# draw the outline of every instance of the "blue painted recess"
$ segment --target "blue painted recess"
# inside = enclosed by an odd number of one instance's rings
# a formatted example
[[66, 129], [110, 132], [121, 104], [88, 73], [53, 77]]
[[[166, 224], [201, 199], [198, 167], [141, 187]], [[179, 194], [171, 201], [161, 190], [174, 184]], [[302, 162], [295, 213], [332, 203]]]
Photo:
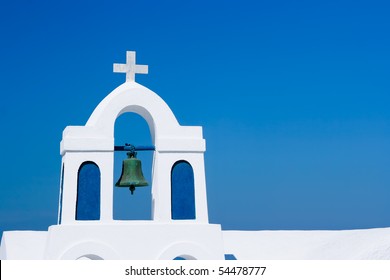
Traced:
[[171, 215], [172, 219], [176, 220], [191, 219], [196, 219], [195, 208], [195, 201], [194, 178], [194, 174], [192, 166], [188, 162], [184, 161], [178, 161], [173, 165], [171, 172]]
[[179, 257], [176, 257], [172, 260], [187, 260], [185, 258], [178, 256]]
[[225, 260], [237, 260], [237, 259], [234, 254], [225, 254], [224, 257], [225, 255]]
[[100, 169], [95, 163], [91, 162], [84, 162], [81, 166], [78, 173], [77, 191], [76, 214], [76, 220], [100, 220]]

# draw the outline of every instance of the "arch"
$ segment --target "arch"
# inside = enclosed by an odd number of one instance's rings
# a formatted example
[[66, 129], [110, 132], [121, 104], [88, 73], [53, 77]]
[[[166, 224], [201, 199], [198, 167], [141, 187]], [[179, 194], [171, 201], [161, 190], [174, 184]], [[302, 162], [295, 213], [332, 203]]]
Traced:
[[[151, 191], [152, 183], [151, 176], [152, 170], [153, 152], [149, 151], [143, 151], [141, 152], [137, 152], [137, 157], [141, 162], [143, 174], [149, 185], [144, 187], [137, 187], [133, 195], [131, 195], [129, 188], [117, 187], [113, 187], [113, 220], [151, 220], [152, 196]], [[122, 145], [125, 143], [130, 143], [136, 145], [151, 145], [151, 140], [150, 131], [147, 123], [143, 117], [135, 113], [127, 113], [122, 114], [116, 119], [114, 131], [115, 135], [115, 145]], [[121, 152], [114, 152], [114, 172], [113, 185], [117, 182], [121, 176], [121, 172], [123, 167], [123, 162], [127, 157], [125, 152], [119, 151]]]
[[160, 260], [173, 260], [177, 258], [188, 260], [203, 260], [214, 259], [211, 253], [205, 248], [199, 244], [191, 242], [179, 242], [173, 244], [169, 246], [162, 252], [158, 258]]
[[[114, 165], [113, 158], [115, 142], [114, 136], [116, 119], [123, 114], [128, 112], [138, 114], [147, 122], [151, 137], [152, 143], [155, 147], [152, 163], [152, 180], [153, 185], [152, 194], [152, 220], [171, 221], [171, 210], [169, 206], [171, 197], [170, 190], [170, 172], [172, 161], [181, 157], [172, 157], [169, 153], [195, 153], [202, 160], [202, 154], [206, 149], [201, 126], [180, 126], [168, 105], [154, 92], [134, 82], [126, 82], [115, 89], [99, 103], [84, 126], [68, 126], [64, 129], [60, 148], [60, 152], [63, 157], [70, 152], [67, 160], [76, 156], [81, 152], [98, 153], [99, 160], [96, 162], [100, 165], [102, 178], [101, 187], [102, 198], [101, 205], [101, 220], [112, 220], [113, 198], [113, 191], [112, 183], [114, 179], [112, 165]], [[197, 185], [197, 202], [201, 201], [201, 205], [206, 205], [205, 185], [202, 178], [197, 180], [200, 184], [200, 189]], [[68, 210], [66, 206], [63, 221], [73, 221], [75, 216], [73, 206]], [[197, 215], [202, 220], [207, 221], [207, 213], [199, 208]], [[71, 189], [69, 197], [73, 199], [76, 194], [77, 190]], [[193, 163], [198, 165], [198, 159]], [[201, 171], [200, 176], [205, 177]], [[204, 162], [199, 162], [202, 167]], [[87, 157], [85, 161], [91, 159]], [[64, 180], [67, 181], [67, 175]], [[68, 198], [67, 194], [64, 198]]]
[[193, 256], [187, 255], [183, 254], [185, 255], [181, 255], [174, 258], [173, 260], [196, 260]]
[[205, 152], [205, 141], [203, 138], [202, 127], [198, 126], [180, 126], [172, 111], [162, 98], [152, 91], [134, 82], [126, 82], [115, 89], [100, 102], [91, 115], [85, 126], [67, 126], [64, 131], [60, 150], [61, 156], [70, 151], [113, 151], [114, 147], [114, 132], [115, 122], [118, 117], [126, 112], [135, 113], [143, 117], [148, 124], [153, 144], [159, 152]]
[[142, 116], [147, 122], [149, 126], [152, 139], [154, 143], [156, 133], [165, 134], [172, 132], [174, 129], [180, 127], [173, 113], [166, 103], [156, 94], [150, 90], [134, 82], [129, 82], [121, 85], [112, 92], [97, 106], [87, 122], [86, 126], [90, 126], [94, 127], [105, 134], [106, 137], [113, 137], [115, 120], [122, 114], [128, 112], [136, 113]]
[[195, 193], [194, 174], [193, 169], [190, 163], [184, 160], [181, 160], [174, 163], [171, 172], [171, 217], [173, 220], [194, 219], [196, 218], [195, 207]]
[[173, 259], [174, 260], [188, 260], [182, 256], [178, 256]]
[[100, 189], [101, 185], [100, 174], [100, 170], [97, 164], [91, 161], [86, 161], [81, 164], [78, 172], [77, 187], [76, 211], [75, 218], [77, 220], [100, 220]]
[[120, 259], [119, 254], [110, 246], [102, 242], [88, 241], [80, 242], [76, 244], [65, 250], [65, 251], [60, 257], [60, 259], [65, 260], [79, 260], [83, 259], [84, 260], [88, 259], [93, 260], [115, 260]]
[[87, 254], [82, 256], [78, 258], [76, 259], [78, 260], [104, 260], [103, 258], [97, 255], [93, 254]]

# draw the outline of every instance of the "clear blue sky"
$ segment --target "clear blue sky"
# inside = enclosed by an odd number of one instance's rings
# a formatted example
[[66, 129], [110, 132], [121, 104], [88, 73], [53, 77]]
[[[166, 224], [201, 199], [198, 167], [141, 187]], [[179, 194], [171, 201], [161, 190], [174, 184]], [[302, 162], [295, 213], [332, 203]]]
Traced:
[[[390, 226], [390, 3], [384, 1], [197, 1], [0, 1], [0, 74], [1, 97], [0, 230], [28, 229], [43, 230], [56, 222], [61, 162], [59, 147], [63, 129], [68, 125], [84, 125], [92, 111], [103, 98], [125, 80], [124, 75], [112, 73], [112, 63], [124, 63], [126, 50], [137, 50], [137, 63], [149, 65], [149, 75], [137, 75], [137, 81], [159, 94], [169, 105], [182, 125], [202, 125], [207, 145], [205, 160], [210, 222], [222, 224], [223, 229], [343, 229]], [[136, 116], [126, 115], [118, 119], [115, 138], [118, 145], [128, 141], [146, 145], [150, 139], [145, 122]], [[131, 198], [128, 193], [116, 193], [117, 204], [116, 215], [120, 218], [126, 210], [123, 204], [138, 205], [132, 213], [139, 218], [148, 215], [150, 200], [142, 189]], [[150, 178], [150, 154], [143, 154], [145, 176]], [[116, 162], [121, 162], [123, 155], [116, 155]], [[121, 172], [116, 164], [115, 173]]]

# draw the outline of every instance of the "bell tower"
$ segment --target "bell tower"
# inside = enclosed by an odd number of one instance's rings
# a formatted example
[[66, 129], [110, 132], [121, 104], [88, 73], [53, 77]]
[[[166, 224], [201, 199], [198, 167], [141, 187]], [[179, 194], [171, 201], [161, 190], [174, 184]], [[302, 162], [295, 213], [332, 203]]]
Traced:
[[126, 72], [126, 82], [109, 94], [96, 108], [85, 126], [69, 126], [64, 130], [61, 151], [63, 166], [62, 175], [59, 220], [61, 224], [71, 224], [79, 222], [78, 212], [87, 206], [92, 220], [98, 220], [102, 222], [113, 222], [112, 206], [113, 188], [113, 173], [114, 129], [115, 121], [122, 113], [131, 112], [141, 115], [147, 122], [150, 128], [154, 149], [151, 189], [152, 193], [152, 221], [172, 222], [179, 220], [191, 220], [195, 222], [204, 223], [208, 222], [204, 165], [205, 141], [202, 137], [202, 127], [180, 126], [169, 107], [158, 95], [146, 88], [136, 83], [134, 79], [136, 73], [147, 73], [147, 65], [135, 65], [135, 52], [127, 52], [127, 64], [114, 64], [114, 72]]
[[[48, 257], [72, 259], [82, 255], [83, 246], [75, 244], [82, 240], [69, 240], [70, 236], [84, 236], [83, 244], [96, 240], [96, 234], [102, 234], [105, 246], [94, 244], [107, 253], [95, 255], [100, 258], [149, 259], [162, 259], [180, 257], [191, 259], [224, 259], [220, 225], [208, 224], [208, 217], [204, 163], [205, 141], [202, 134], [202, 127], [180, 125], [168, 105], [154, 92], [135, 82], [135, 73], [147, 74], [149, 66], [136, 64], [134, 52], [127, 52], [127, 64], [114, 64], [114, 72], [126, 73], [126, 82], [107, 95], [97, 106], [84, 126], [69, 126], [65, 128], [61, 142], [62, 168], [58, 225], [50, 228], [51, 240], [66, 238], [69, 248], [60, 250], [48, 250]], [[127, 112], [136, 113], [145, 119], [151, 132], [153, 155], [152, 179], [149, 185], [152, 197], [152, 217], [149, 221], [129, 220], [113, 220], [113, 193], [114, 183], [113, 172], [114, 152], [118, 147], [114, 147], [114, 129], [116, 118]], [[124, 251], [124, 244], [116, 244], [122, 233], [124, 242], [128, 244], [128, 236], [138, 236], [137, 242]], [[134, 249], [145, 241], [142, 252]], [[114, 229], [117, 234], [110, 239], [108, 233]], [[150, 248], [150, 252], [145, 252], [145, 247]], [[73, 234], [63, 235], [70, 230]], [[150, 240], [156, 243], [151, 247]], [[87, 248], [94, 247], [90, 243]], [[150, 235], [150, 239], [144, 239]]]

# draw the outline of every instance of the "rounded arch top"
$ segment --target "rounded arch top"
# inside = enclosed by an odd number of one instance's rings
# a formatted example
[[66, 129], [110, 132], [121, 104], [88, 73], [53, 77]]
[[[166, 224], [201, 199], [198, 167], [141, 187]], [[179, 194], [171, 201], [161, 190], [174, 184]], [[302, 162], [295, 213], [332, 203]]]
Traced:
[[120, 259], [120, 254], [109, 245], [103, 242], [95, 241], [87, 241], [87, 240], [72, 245], [63, 252], [59, 257], [60, 260], [77, 260], [81, 259], [100, 260], [116, 260]]
[[178, 257], [188, 260], [206, 260], [215, 259], [215, 256], [205, 247], [201, 244], [187, 241], [188, 242], [180, 242], [174, 243], [166, 247], [160, 254], [157, 259], [162, 260], [173, 260]]
[[114, 131], [115, 121], [121, 114], [130, 112], [138, 114], [144, 118], [147, 122], [151, 133], [153, 143], [157, 134], [160, 135], [169, 134], [174, 130], [179, 127], [179, 123], [171, 110], [164, 100], [155, 93], [147, 88], [135, 82], [126, 82], [115, 89], [100, 102], [91, 115], [86, 124], [87, 127], [93, 127], [101, 132], [107, 137], [113, 137]]
[[60, 152], [62, 156], [68, 151], [113, 151], [114, 147], [114, 132], [116, 119], [121, 115], [125, 113], [136, 113], [145, 119], [148, 124], [153, 144], [155, 147], [156, 151], [182, 151], [205, 152], [205, 141], [202, 134], [202, 127], [196, 126], [180, 126], [176, 118], [171, 110], [164, 100], [155, 93], [147, 88], [135, 82], [126, 82], [115, 89], [100, 102], [91, 115], [85, 126], [67, 126], [63, 132], [63, 138], [61, 142]]

